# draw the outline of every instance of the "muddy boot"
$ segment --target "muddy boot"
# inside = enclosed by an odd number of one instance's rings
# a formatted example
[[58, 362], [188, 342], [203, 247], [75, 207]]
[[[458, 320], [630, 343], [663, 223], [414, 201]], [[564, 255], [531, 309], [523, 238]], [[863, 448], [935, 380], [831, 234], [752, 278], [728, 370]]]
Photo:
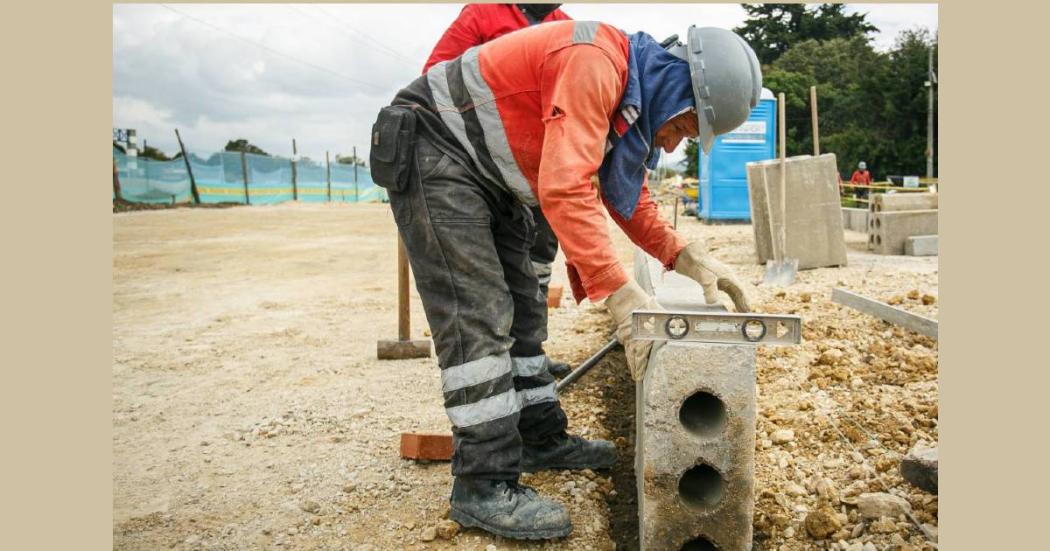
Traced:
[[563, 433], [547, 439], [539, 444], [525, 443], [523, 447], [521, 466], [522, 472], [534, 472], [542, 470], [560, 470], [564, 469], [575, 470], [590, 469], [594, 470], [610, 468], [616, 463], [616, 449], [612, 442], [604, 440], [588, 440]]
[[572, 370], [567, 363], [553, 361], [548, 357], [546, 360], [547, 364], [547, 368], [550, 374], [559, 379], [563, 378], [570, 373]]
[[475, 527], [506, 538], [534, 540], [563, 537], [571, 534], [572, 526], [567, 510], [557, 502], [540, 496], [531, 488], [512, 481], [476, 479], [456, 477], [453, 484], [449, 518], [466, 527]]

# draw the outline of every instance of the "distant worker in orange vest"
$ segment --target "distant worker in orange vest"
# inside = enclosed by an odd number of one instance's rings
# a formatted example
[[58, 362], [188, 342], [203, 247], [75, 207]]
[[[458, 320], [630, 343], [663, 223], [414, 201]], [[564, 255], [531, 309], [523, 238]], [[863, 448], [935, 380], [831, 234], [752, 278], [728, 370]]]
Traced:
[[[445, 32], [434, 48], [423, 69], [424, 74], [435, 64], [458, 57], [468, 49], [488, 42], [506, 34], [541, 23], [572, 19], [559, 9], [560, 4], [466, 4], [456, 19]], [[543, 318], [543, 329], [546, 330], [547, 299], [553, 264], [558, 252], [558, 240], [539, 207], [535, 206], [532, 210], [536, 225], [536, 236], [530, 251], [530, 258], [539, 280], [541, 295], [537, 297], [535, 308]], [[569, 365], [544, 356], [548, 372], [560, 378], [571, 372]]]
[[[867, 169], [866, 161], [859, 162], [857, 170], [854, 171], [851, 177], [850, 183], [856, 185], [872, 185], [872, 178], [870, 173]], [[854, 188], [855, 194], [860, 197], [868, 197], [868, 189], [860, 189]]]

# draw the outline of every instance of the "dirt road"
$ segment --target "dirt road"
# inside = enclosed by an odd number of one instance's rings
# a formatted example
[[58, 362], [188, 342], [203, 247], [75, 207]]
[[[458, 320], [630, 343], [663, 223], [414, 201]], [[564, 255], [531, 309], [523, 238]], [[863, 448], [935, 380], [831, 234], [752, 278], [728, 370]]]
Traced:
[[[621, 353], [611, 354], [563, 400], [574, 432], [617, 440], [622, 462], [612, 473], [550, 473], [526, 476], [525, 481], [568, 505], [575, 525], [574, 535], [562, 542], [526, 545], [471, 530], [425, 543], [446, 512], [450, 479], [447, 463], [418, 464], [398, 458], [398, 434], [405, 430], [448, 431], [448, 421], [441, 407], [439, 374], [434, 360], [375, 361], [376, 340], [396, 336], [395, 245], [393, 220], [386, 204], [286, 204], [276, 206], [131, 212], [113, 216], [113, 354], [114, 546], [119, 549], [196, 548], [383, 549], [500, 548], [601, 549], [632, 548], [632, 389]], [[817, 506], [817, 491], [796, 496], [783, 490], [790, 481], [808, 489], [827, 477], [843, 495], [844, 541], [872, 541], [879, 549], [922, 544], [921, 536], [904, 522], [853, 533], [859, 523], [849, 505], [850, 491], [882, 484], [908, 497], [922, 521], [936, 525], [936, 501], [907, 487], [893, 471], [853, 471], [849, 446], [817, 421], [846, 411], [880, 444], [855, 443], [874, 465], [921, 439], [936, 440], [937, 344], [828, 303], [831, 285], [840, 285], [888, 300], [900, 295], [902, 305], [936, 316], [936, 306], [905, 296], [910, 290], [936, 297], [936, 259], [877, 258], [862, 251], [863, 235], [851, 235], [850, 268], [805, 271], [785, 294], [755, 286], [759, 305], [769, 311], [799, 311], [807, 321], [806, 344], [786, 354], [762, 353], [759, 366], [760, 403], [756, 529], [761, 548], [824, 548], [835, 539], [817, 542], [807, 537], [801, 523], [806, 511]], [[586, 302], [578, 308], [567, 297], [551, 317], [550, 355], [576, 363], [601, 346], [611, 328], [604, 311]], [[758, 283], [762, 269], [751, 264], [750, 226], [708, 226], [680, 218], [683, 233], [708, 236], [716, 254], [741, 269], [749, 282]], [[769, 433], [781, 427], [796, 428], [793, 446], [767, 445]], [[420, 337], [427, 326], [413, 289], [414, 334]], [[830, 366], [819, 362], [830, 347], [843, 352]], [[625, 261], [631, 258], [629, 243], [614, 230]], [[564, 283], [564, 268], [557, 262], [554, 283]]]

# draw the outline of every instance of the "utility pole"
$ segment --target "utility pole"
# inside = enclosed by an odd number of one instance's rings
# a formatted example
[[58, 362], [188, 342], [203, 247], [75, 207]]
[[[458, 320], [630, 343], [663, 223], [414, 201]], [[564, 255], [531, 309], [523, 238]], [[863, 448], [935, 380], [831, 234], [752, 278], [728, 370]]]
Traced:
[[933, 126], [934, 116], [934, 86], [936, 83], [936, 76], [933, 65], [933, 53], [934, 45], [931, 42], [928, 53], [928, 78], [925, 84], [928, 92], [927, 140], [926, 157], [926, 178], [934, 178], [933, 158], [934, 154]]

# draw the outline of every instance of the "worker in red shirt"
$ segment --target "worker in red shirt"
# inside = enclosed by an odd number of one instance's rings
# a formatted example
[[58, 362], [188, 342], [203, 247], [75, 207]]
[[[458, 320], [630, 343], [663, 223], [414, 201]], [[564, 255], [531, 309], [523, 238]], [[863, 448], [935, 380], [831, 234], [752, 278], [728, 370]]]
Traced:
[[[853, 173], [850, 180], [850, 183], [856, 185], [871, 185], [872, 181], [871, 175], [867, 168], [866, 162], [862, 161], [858, 163], [858, 168]], [[865, 188], [853, 188], [858, 197], [867, 197], [869, 190]]]
[[633, 377], [642, 378], [652, 342], [631, 338], [631, 312], [659, 306], [625, 271], [605, 223], [608, 215], [633, 242], [668, 268], [699, 282], [707, 303], [717, 303], [719, 290], [728, 294], [738, 311], [750, 311], [748, 293], [729, 268], [709, 255], [702, 241], [687, 242], [661, 216], [647, 189], [647, 171], [656, 168], [660, 152], [672, 152], [684, 138], [695, 137], [708, 153], [716, 136], [740, 126], [758, 103], [762, 73], [755, 53], [741, 37], [723, 29], [690, 27], [686, 42], [663, 46], [646, 33], [629, 34], [599, 22], [556, 21], [510, 33], [434, 66], [399, 92], [373, 125], [370, 161], [374, 181], [388, 190], [391, 209], [405, 246], [434, 339], [446, 411], [453, 426], [451, 520], [512, 539], [543, 539], [567, 536], [573, 529], [565, 507], [519, 483], [520, 473], [549, 469], [598, 469], [613, 466], [617, 454], [612, 442], [571, 437], [542, 353], [543, 321], [533, 307], [540, 286], [529, 255], [536, 233], [532, 207], [540, 206], [565, 252], [575, 300], [603, 301], [615, 322]]
[[[558, 8], [562, 4], [467, 4], [436, 44], [424, 67], [424, 73], [437, 63], [456, 58], [469, 48], [483, 44], [511, 32], [544, 22], [570, 20], [568, 16]], [[552, 265], [557, 255], [558, 240], [538, 205], [531, 209], [536, 225], [536, 236], [530, 252], [530, 257], [540, 285], [540, 294], [536, 299], [538, 304], [533, 307], [543, 317], [542, 326], [546, 332], [547, 298], [552, 272]], [[567, 363], [553, 360], [544, 353], [547, 370], [556, 377], [563, 377], [572, 371]]]

